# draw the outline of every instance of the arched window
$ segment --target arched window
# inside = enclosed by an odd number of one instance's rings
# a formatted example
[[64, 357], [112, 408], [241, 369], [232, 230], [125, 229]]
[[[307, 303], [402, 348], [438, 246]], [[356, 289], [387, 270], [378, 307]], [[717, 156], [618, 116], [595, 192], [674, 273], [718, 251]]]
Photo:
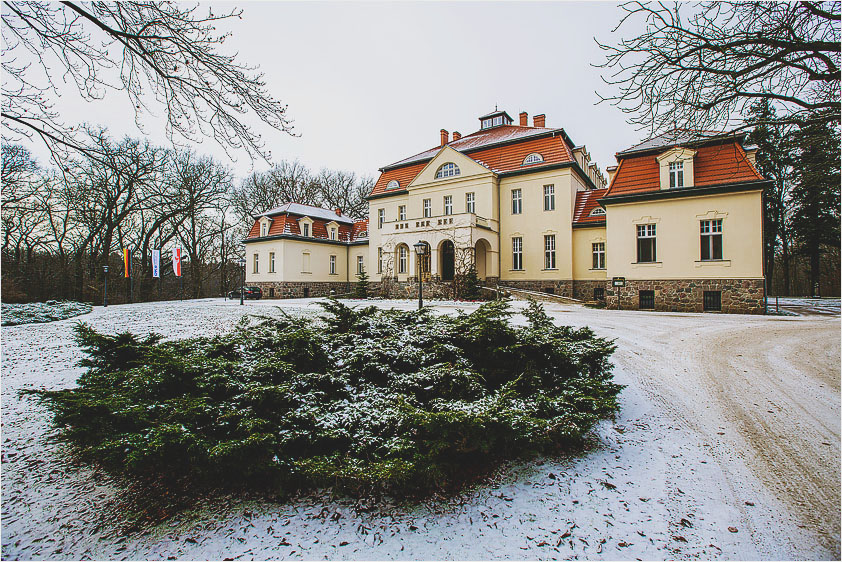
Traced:
[[460, 175], [460, 170], [457, 165], [451, 162], [449, 162], [439, 167], [436, 173], [436, 179], [451, 177]]
[[527, 165], [544, 162], [542, 155], [537, 153], [530, 153], [524, 160], [522, 165]]
[[604, 209], [601, 207], [596, 207], [590, 212], [589, 216], [603, 216], [606, 214]]
[[407, 273], [408, 255], [408, 247], [405, 245], [401, 245], [398, 250], [398, 273], [403, 274]]
[[396, 189], [400, 187], [399, 181], [397, 180], [392, 180], [387, 183], [386, 189], [390, 190], [392, 189]]

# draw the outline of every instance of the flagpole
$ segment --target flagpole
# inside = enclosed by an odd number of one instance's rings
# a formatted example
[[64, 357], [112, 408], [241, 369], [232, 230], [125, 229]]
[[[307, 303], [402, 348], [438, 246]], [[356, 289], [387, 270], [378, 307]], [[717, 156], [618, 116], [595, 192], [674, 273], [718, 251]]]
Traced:
[[132, 265], [133, 257], [130, 249], [129, 251], [128, 261], [129, 265], [129, 293], [130, 291], [129, 299], [129, 303], [133, 303], [133, 278], [132, 273], [133, 273], [132, 269], [133, 269]]

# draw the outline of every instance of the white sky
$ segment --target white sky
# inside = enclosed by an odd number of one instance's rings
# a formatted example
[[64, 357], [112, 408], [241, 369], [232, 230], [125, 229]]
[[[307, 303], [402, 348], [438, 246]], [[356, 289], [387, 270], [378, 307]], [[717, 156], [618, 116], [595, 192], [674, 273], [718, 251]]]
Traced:
[[[274, 97], [287, 104], [299, 136], [294, 138], [257, 123], [273, 159], [297, 159], [311, 168], [343, 169], [377, 177], [379, 167], [438, 145], [440, 128], [468, 134], [478, 129], [478, 117], [499, 106], [515, 119], [521, 110], [532, 115], [546, 113], [548, 127], [563, 127], [577, 144], [585, 144], [602, 170], [615, 163], [613, 154], [637, 142], [646, 135], [625, 123], [624, 114], [608, 104], [597, 105], [595, 90], [607, 92], [594, 65], [604, 59], [594, 40], [617, 42], [611, 32], [622, 14], [617, 4], [607, 2], [329, 3], [249, 2], [235, 4], [244, 10], [242, 19], [229, 23], [233, 36], [223, 45], [226, 52], [238, 52], [241, 62], [259, 66]], [[121, 91], [110, 92], [104, 100], [89, 105], [75, 98], [73, 90], [66, 89], [57, 107], [68, 123], [87, 122], [107, 127], [114, 136], [142, 136], [134, 123], [132, 108]], [[268, 165], [242, 154], [230, 165], [238, 178]], [[160, 121], [146, 117], [143, 130], [153, 143], [166, 144]], [[210, 139], [194, 148], [229, 163], [229, 157]], [[31, 146], [41, 162], [46, 160], [42, 147]], [[228, 5], [214, 4], [215, 11]]]

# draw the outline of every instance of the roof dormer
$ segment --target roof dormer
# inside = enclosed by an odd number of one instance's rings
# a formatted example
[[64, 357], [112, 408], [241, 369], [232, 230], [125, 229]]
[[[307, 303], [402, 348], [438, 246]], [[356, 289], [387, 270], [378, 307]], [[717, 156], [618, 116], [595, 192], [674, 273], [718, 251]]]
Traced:
[[489, 129], [495, 127], [505, 125], [512, 125], [513, 119], [504, 111], [499, 111], [495, 109], [495, 111], [479, 118], [481, 122], [481, 130]]
[[693, 162], [697, 151], [681, 147], [676, 147], [667, 151], [656, 157], [659, 164], [660, 174], [660, 190], [685, 188], [694, 186], [694, 167]]
[[339, 240], [339, 224], [335, 221], [331, 221], [325, 225], [326, 231], [327, 229], [328, 239], [333, 240]]
[[305, 216], [298, 219], [299, 227], [299, 231], [301, 236], [308, 237], [313, 237], [313, 220], [309, 217]]
[[262, 237], [268, 236], [271, 225], [273, 219], [267, 216], [262, 216], [259, 220], [259, 236]]

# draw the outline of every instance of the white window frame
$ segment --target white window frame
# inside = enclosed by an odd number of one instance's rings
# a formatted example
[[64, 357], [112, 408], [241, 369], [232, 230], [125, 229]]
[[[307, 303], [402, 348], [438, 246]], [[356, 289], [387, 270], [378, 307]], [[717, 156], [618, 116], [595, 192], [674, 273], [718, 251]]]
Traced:
[[556, 248], [555, 237], [554, 233], [549, 235], [544, 235], [545, 249], [545, 270], [556, 270]]
[[[722, 219], [706, 219], [700, 221], [700, 241], [701, 245], [700, 252], [700, 261], [717, 261], [722, 260], [724, 255]], [[719, 246], [720, 254], [718, 257], [714, 256], [714, 238], [719, 236]], [[701, 250], [707, 246], [709, 258], [702, 257]]]
[[[647, 224], [637, 224], [636, 227], [637, 237], [636, 241], [637, 259], [637, 263], [656, 263], [657, 261], [656, 224], [652, 223]], [[652, 261], [640, 261], [640, 240], [649, 240], [650, 238], [652, 241], [651, 247], [652, 251]]]
[[330, 230], [330, 239], [333, 240], [337, 240], [337, 228], [333, 227]]
[[518, 214], [522, 214], [522, 190], [519, 188], [511, 190], [512, 205], [511, 208], [513, 215]]
[[267, 236], [268, 232], [268, 224], [264, 223], [263, 222], [260, 226], [260, 236], [263, 237]]
[[474, 192], [467, 192], [466, 195], [466, 212], [469, 213], [476, 214], [476, 200]]
[[425, 218], [429, 218], [432, 216], [431, 213], [432, 212], [431, 205], [431, 199], [424, 199], [422, 205], [423, 203], [423, 217]]
[[452, 195], [447, 195], [443, 197], [444, 215], [452, 215], [453, 213]]
[[379, 210], [378, 208], [378, 229], [382, 229], [383, 225], [385, 221], [385, 210], [384, 208], [380, 208]]
[[670, 189], [675, 188], [684, 188], [684, 161], [677, 161], [675, 162], [670, 162], [668, 166], [669, 174], [669, 183]]
[[275, 273], [275, 252], [269, 252], [269, 273]]
[[445, 179], [445, 178], [458, 176], [462, 173], [459, 168], [455, 163], [451, 162], [447, 162], [439, 167], [434, 178], [439, 179]]
[[605, 210], [601, 207], [596, 207], [590, 212], [589, 216], [605, 216], [606, 214]]
[[605, 242], [592, 242], [593, 265], [592, 269], [598, 270], [602, 270], [606, 269], [605, 260]]
[[306, 237], [310, 237], [310, 224], [305, 222], [306, 223], [302, 223], [302, 236]]
[[357, 257], [357, 274], [361, 274], [364, 266], [364, 256], [360, 255], [358, 256]]
[[387, 183], [386, 188], [388, 190], [396, 189], [400, 187], [399, 181], [393, 179]]
[[260, 254], [257, 253], [253, 254], [253, 274], [258, 274], [259, 272], [259, 255]]
[[512, 237], [512, 269], [516, 271], [523, 271], [523, 237]]
[[555, 199], [554, 184], [543, 185], [544, 199], [544, 211], [555, 211]]
[[406, 219], [406, 205], [400, 205], [398, 208], [398, 220], [401, 221], [405, 221]]
[[330, 255], [329, 258], [329, 274], [332, 275], [336, 275], [336, 255]]
[[522, 165], [526, 166], [527, 165], [544, 162], [543, 156], [538, 153], [532, 153], [528, 155], [523, 161]]
[[408, 256], [408, 249], [406, 245], [401, 245], [398, 250], [399, 263], [398, 264], [398, 274], [407, 274]]

